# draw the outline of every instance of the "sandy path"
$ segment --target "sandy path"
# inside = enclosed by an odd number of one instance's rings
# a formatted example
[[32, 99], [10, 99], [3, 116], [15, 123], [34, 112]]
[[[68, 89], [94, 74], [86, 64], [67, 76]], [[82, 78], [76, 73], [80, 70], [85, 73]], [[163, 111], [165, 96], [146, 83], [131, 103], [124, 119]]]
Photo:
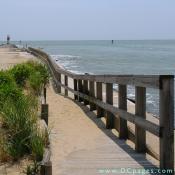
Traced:
[[[53, 175], [93, 175], [98, 174], [105, 169], [113, 169], [126, 167], [139, 168], [148, 167], [152, 167], [153, 165], [145, 159], [145, 155], [135, 153], [135, 151], [125, 144], [125, 140], [118, 140], [113, 131], [105, 129], [104, 119], [97, 119], [94, 113], [89, 111], [89, 109], [82, 104], [74, 101], [61, 95], [55, 94], [54, 90], [50, 87], [47, 94], [48, 95], [49, 111], [49, 125], [52, 129], [51, 136], [52, 160], [53, 164]], [[157, 164], [157, 161], [154, 161], [154, 164]]]
[[25, 52], [21, 52], [19, 49], [9, 48], [0, 48], [0, 71], [1, 69], [5, 70], [3, 69], [7, 69], [9, 68], [15, 64], [21, 63], [30, 59], [31, 59], [35, 58], [31, 55]]

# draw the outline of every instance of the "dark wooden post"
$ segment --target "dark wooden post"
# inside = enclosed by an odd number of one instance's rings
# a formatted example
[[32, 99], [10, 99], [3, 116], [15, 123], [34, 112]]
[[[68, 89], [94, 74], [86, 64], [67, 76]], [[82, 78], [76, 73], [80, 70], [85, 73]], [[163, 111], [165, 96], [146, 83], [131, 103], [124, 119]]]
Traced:
[[[136, 100], [135, 105], [135, 114], [145, 119], [146, 119], [146, 88], [144, 87], [136, 87], [135, 102]], [[137, 152], [146, 152], [146, 134], [145, 130], [140, 127], [136, 125], [135, 128], [135, 148]]]
[[[121, 85], [119, 84], [118, 86], [119, 90], [118, 95], [118, 99], [119, 109], [126, 110], [127, 112], [127, 90], [126, 85]], [[120, 118], [120, 115], [119, 118], [119, 138], [122, 139], [127, 139], [127, 133], [128, 135], [127, 126], [127, 121], [124, 119]]]
[[[106, 103], [113, 105], [113, 84], [111, 83], [106, 83]], [[107, 111], [106, 114], [106, 128], [108, 129], [112, 129], [114, 126], [114, 115], [110, 112]]]
[[42, 104], [41, 107], [41, 118], [42, 120], [43, 118], [48, 126], [48, 104]]
[[[82, 81], [80, 78], [78, 81], [78, 90], [79, 92], [83, 92], [83, 88]], [[83, 100], [84, 99], [79, 96], [78, 99], [79, 102], [82, 102]]]
[[[77, 91], [78, 90], [77, 81], [78, 80], [74, 79], [74, 90]], [[74, 99], [77, 100], [78, 100], [78, 96], [74, 94]]]
[[[58, 82], [61, 83], [61, 74], [59, 73], [57, 73], [57, 77], [56, 77]], [[59, 85], [57, 85], [57, 89], [58, 93], [61, 93], [61, 86]]]
[[162, 135], [160, 138], [160, 168], [163, 169], [172, 169], [173, 173], [171, 174], [174, 174], [174, 76], [161, 76], [160, 79], [160, 108], [159, 106], [160, 114], [160, 126], [162, 129]]
[[[67, 88], [68, 84], [68, 78], [65, 74], [64, 81], [65, 81], [65, 85]], [[65, 89], [65, 96], [68, 96], [68, 91], [69, 90]]]
[[45, 86], [44, 88], [44, 102], [46, 105], [46, 90], [47, 90]]
[[[84, 80], [83, 83], [83, 93], [87, 95], [89, 94], [88, 89], [88, 80]], [[88, 105], [89, 103], [89, 101], [85, 99], [84, 100], [84, 105]]]
[[[89, 93], [91, 97], [95, 97], [95, 89], [94, 85], [95, 85], [93, 81], [90, 81], [89, 89]], [[94, 103], [90, 102], [90, 111], [96, 110], [96, 105]]]
[[41, 166], [40, 174], [43, 175], [52, 175], [52, 162], [50, 161], [42, 165]]
[[[102, 84], [101, 82], [97, 82], [96, 85], [96, 89], [97, 99], [101, 100], [102, 102], [103, 97]], [[97, 117], [99, 118], [104, 116], [104, 111], [101, 107], [97, 106]]]

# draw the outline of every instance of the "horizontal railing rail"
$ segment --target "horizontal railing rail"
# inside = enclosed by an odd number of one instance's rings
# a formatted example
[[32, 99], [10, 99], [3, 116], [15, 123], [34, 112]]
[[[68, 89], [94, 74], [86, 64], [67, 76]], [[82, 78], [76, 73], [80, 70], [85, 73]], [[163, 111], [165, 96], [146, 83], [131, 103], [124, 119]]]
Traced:
[[[90, 111], [97, 110], [97, 117], [106, 117], [106, 128], [111, 129], [115, 128], [118, 131], [120, 139], [125, 139], [130, 138], [130, 132], [127, 126], [127, 120], [135, 125], [135, 132], [133, 140], [135, 144], [135, 150], [138, 152], [149, 152], [146, 143], [146, 131], [147, 131], [159, 137], [160, 146], [159, 147], [159, 156], [153, 156], [160, 160], [160, 169], [171, 169], [174, 171], [174, 75], [103, 75], [75, 74], [61, 68], [56, 64], [54, 60], [49, 57], [46, 53], [40, 50], [32, 48], [27, 49], [33, 54], [38, 57], [48, 66], [50, 70], [57, 88], [58, 93], [61, 93], [61, 87], [64, 88], [65, 96], [68, 96], [69, 91], [74, 94], [74, 98], [80, 102], [84, 102], [85, 105], [90, 104]], [[153, 88], [159, 90], [159, 122], [156, 124], [146, 119], [146, 88]], [[128, 112], [127, 107], [127, 85], [135, 86], [135, 114]], [[118, 84], [118, 107], [113, 105], [113, 84]], [[106, 102], [103, 101], [103, 97], [102, 84], [106, 84]], [[68, 78], [73, 79], [73, 87], [69, 87]], [[64, 84], [63, 82], [62, 76], [64, 76]]]

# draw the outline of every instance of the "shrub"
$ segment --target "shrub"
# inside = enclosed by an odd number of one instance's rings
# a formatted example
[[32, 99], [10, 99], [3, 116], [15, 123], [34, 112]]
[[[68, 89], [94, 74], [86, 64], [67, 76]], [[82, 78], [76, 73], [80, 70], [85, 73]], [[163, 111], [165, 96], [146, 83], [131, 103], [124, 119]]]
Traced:
[[48, 84], [49, 80], [49, 74], [48, 70], [46, 66], [38, 62], [34, 61], [29, 61], [29, 62], [21, 64], [19, 64], [13, 67], [9, 72], [14, 78], [19, 87], [23, 87], [22, 88], [26, 87], [26, 84], [30, 85], [29, 86], [29, 91], [34, 92], [35, 95], [40, 95], [43, 88]]
[[34, 161], [30, 166], [29, 164], [24, 172], [26, 175], [39, 175], [40, 173], [40, 164], [36, 161]]
[[18, 88], [13, 78], [9, 73], [4, 71], [0, 71], [0, 106], [1, 108], [4, 102], [7, 98], [10, 98], [15, 101], [22, 95], [22, 93], [21, 89]]
[[[38, 102], [36, 96], [41, 94], [42, 88], [46, 86], [49, 81], [49, 75], [48, 71], [45, 66], [40, 63], [36, 62], [29, 62], [14, 66], [13, 68], [8, 71], [0, 71], [0, 121], [2, 125], [5, 132], [5, 136], [0, 138], [0, 160], [3, 161], [8, 160], [10, 157], [16, 160], [26, 154], [32, 153], [35, 159], [41, 160], [44, 152], [44, 148], [48, 142], [48, 134], [47, 130], [44, 132], [38, 129], [37, 118]], [[34, 92], [35, 93], [27, 93], [28, 95], [22, 91], [27, 89], [26, 88], [27, 82], [29, 85], [29, 89], [26, 90]]]
[[15, 159], [17, 159], [22, 156], [26, 153], [30, 153], [30, 142], [34, 127], [36, 127], [36, 120], [37, 122], [36, 113], [36, 109], [35, 111], [33, 106], [33, 108], [31, 107], [34, 100], [30, 97], [24, 96], [20, 97], [15, 103], [10, 99], [6, 100], [1, 110], [2, 120], [3, 123], [6, 128], [8, 137], [7, 140], [7, 146], [9, 155], [13, 157]]
[[34, 68], [35, 71], [40, 73], [40, 79], [43, 86], [47, 85], [49, 83], [49, 79], [50, 75], [49, 77], [49, 72], [47, 68], [44, 64], [38, 62], [30, 61], [26, 63], [28, 64], [26, 65], [32, 66], [30, 67]]
[[32, 153], [34, 157], [37, 161], [41, 161], [43, 157], [45, 144], [44, 145], [44, 140], [41, 135], [40, 136], [37, 132], [35, 133], [34, 134], [31, 139], [31, 141]]
[[38, 62], [30, 61], [31, 62], [27, 62], [27, 66], [28, 65], [34, 69], [33, 73], [32, 71], [31, 73], [28, 81], [29, 83], [29, 85], [32, 91], [33, 91], [35, 95], [41, 95], [42, 90], [49, 82], [49, 74], [48, 70], [46, 66]]
[[42, 79], [41, 81], [41, 76], [40, 72], [33, 72], [30, 76], [29, 81], [29, 85], [31, 89], [30, 91], [34, 93], [34, 95], [38, 95], [37, 96], [41, 95], [41, 93], [43, 88]]
[[16, 82], [20, 87], [24, 87], [26, 83], [26, 82], [30, 75], [32, 71], [32, 68], [25, 63], [16, 65], [11, 69], [10, 69], [9, 73], [10, 72], [14, 78]]

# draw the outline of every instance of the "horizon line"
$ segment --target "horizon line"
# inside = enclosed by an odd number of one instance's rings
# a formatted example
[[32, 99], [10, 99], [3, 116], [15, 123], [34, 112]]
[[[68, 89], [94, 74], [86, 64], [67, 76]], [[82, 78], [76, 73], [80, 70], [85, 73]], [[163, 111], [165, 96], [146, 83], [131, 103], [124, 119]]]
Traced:
[[[166, 39], [36, 39], [38, 40], [34, 39], [33, 40], [29, 39], [20, 40], [22, 39], [17, 40], [15, 39], [16, 40], [11, 40], [11, 42], [27, 41], [112, 41], [110, 40], [119, 41], [158, 41], [163, 40], [161, 41], [165, 40], [163, 41], [171, 40], [175, 40], [175, 38], [168, 39], [168, 38]], [[6, 42], [6, 40], [0, 40], [0, 42]]]

